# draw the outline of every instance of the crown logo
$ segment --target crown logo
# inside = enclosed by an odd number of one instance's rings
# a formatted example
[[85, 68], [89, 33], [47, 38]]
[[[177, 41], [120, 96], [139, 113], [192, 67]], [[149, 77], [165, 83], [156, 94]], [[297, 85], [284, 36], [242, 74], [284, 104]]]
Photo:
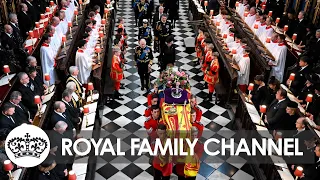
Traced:
[[45, 151], [48, 146], [48, 142], [44, 139], [40, 137], [31, 137], [29, 133], [26, 133], [24, 137], [16, 137], [9, 140], [7, 145], [8, 147], [11, 151], [14, 154], [15, 158], [28, 157], [33, 157], [40, 158], [40, 155]]

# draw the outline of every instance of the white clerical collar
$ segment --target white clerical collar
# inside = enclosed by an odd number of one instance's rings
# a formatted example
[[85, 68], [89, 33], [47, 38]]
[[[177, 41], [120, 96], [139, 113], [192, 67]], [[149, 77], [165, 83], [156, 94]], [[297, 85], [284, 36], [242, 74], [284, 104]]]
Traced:
[[11, 38], [12, 34], [5, 33]]
[[300, 21], [299, 19], [299, 23], [303, 20], [302, 18]]

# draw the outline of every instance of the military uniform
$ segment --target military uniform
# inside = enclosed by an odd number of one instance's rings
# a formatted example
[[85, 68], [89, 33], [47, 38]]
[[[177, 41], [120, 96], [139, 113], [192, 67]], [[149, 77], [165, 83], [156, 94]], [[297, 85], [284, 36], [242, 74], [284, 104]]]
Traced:
[[205, 36], [203, 34], [199, 34], [196, 39], [195, 46], [196, 53], [197, 57], [199, 60], [202, 59], [202, 49], [201, 45], [203, 41], [205, 38]]
[[[155, 40], [159, 42], [160, 46], [160, 50], [162, 51], [162, 50], [165, 45], [166, 38], [170, 35], [171, 35], [172, 27], [171, 22], [169, 22], [168, 20], [164, 23], [161, 21], [160, 21], [156, 23], [155, 32]], [[157, 48], [159, 47], [154, 47]]]
[[142, 26], [142, 23], [143, 19], [149, 19], [148, 15], [149, 13], [149, 4], [145, 2], [145, 3], [142, 4], [140, 1], [137, 5], [136, 11], [135, 15], [136, 13], [136, 22], [138, 18], [139, 22], [138, 23], [139, 26]]
[[[160, 121], [159, 119], [155, 119], [151, 116], [149, 116], [144, 123], [144, 126], [146, 129], [148, 132], [148, 134], [150, 137], [151, 142], [155, 140], [158, 136], [157, 135], [156, 130]], [[149, 129], [152, 128], [152, 131], [149, 131], [147, 130], [151, 130]]]
[[152, 36], [151, 29], [152, 28], [148, 26], [146, 27], [142, 26], [139, 28], [139, 32], [138, 37], [140, 41], [140, 39], [144, 39], [146, 40], [146, 44], [149, 46], [151, 46]]
[[119, 98], [120, 94], [118, 91], [119, 91], [120, 87], [120, 82], [123, 78], [123, 74], [122, 63], [120, 57], [114, 55], [112, 59], [112, 63], [110, 75], [111, 79], [113, 79], [115, 83], [114, 82], [114, 86], [116, 98]]
[[149, 88], [149, 82], [150, 82], [149, 78], [151, 70], [148, 65], [152, 65], [153, 55], [152, 50], [150, 47], [146, 46], [145, 48], [140, 48], [142, 47], [138, 46], [135, 49], [135, 54], [134, 59], [136, 63], [136, 65], [138, 69], [138, 73], [140, 77], [141, 85], [141, 90], [144, 90], [145, 86], [148, 90]]
[[208, 98], [205, 100], [210, 101], [212, 100], [212, 96], [214, 91], [215, 85], [219, 80], [219, 64], [218, 59], [213, 59], [210, 64], [207, 68], [205, 72], [204, 79], [204, 81], [208, 83], [208, 87], [209, 91]]
[[198, 123], [201, 119], [202, 115], [202, 111], [198, 105], [196, 105], [192, 108], [196, 111], [196, 121], [198, 121]]

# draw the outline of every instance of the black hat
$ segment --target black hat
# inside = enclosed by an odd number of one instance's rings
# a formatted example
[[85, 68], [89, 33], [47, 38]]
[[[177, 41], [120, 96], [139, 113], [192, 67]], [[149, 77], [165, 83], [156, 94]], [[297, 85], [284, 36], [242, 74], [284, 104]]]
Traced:
[[53, 156], [49, 154], [47, 158], [41, 163], [41, 166], [45, 168], [50, 167], [55, 161]]
[[25, 69], [27, 74], [30, 74], [38, 70], [34, 67], [26, 67], [26, 69]]
[[81, 48], [82, 47], [87, 43], [86, 40], [80, 40], [78, 43], [78, 47]]
[[173, 36], [169, 36], [167, 37], [165, 42], [168, 43], [172, 42], [174, 40]]
[[316, 74], [307, 74], [305, 75], [306, 81], [307, 79], [310, 83], [314, 84], [319, 83], [319, 76]]
[[298, 106], [298, 104], [296, 102], [292, 101], [290, 101], [287, 106], [287, 107], [292, 108], [297, 108]]

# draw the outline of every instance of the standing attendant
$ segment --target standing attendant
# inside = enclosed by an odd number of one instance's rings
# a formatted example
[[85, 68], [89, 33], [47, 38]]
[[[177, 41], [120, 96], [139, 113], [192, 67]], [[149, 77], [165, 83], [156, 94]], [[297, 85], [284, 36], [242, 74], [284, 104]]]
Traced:
[[[48, 35], [50, 34], [44, 34], [42, 38], [44, 42], [43, 43], [40, 49], [40, 53], [42, 70], [42, 74], [49, 74], [50, 76], [50, 84], [55, 84], [56, 76], [55, 68], [56, 64], [55, 59], [55, 55], [53, 50], [51, 46], [50, 47], [51, 37]], [[43, 76], [43, 81], [46, 82], [44, 78]]]
[[245, 47], [243, 52], [243, 56], [240, 58], [238, 63], [231, 63], [231, 65], [233, 68], [237, 70], [238, 75], [237, 84], [239, 88], [242, 92], [246, 92], [248, 83], [249, 83], [250, 64], [250, 60], [249, 53], [251, 50], [249, 47]]
[[193, 61], [200, 62], [200, 59], [202, 59], [202, 50], [201, 46], [202, 42], [205, 38], [204, 33], [204, 28], [200, 27], [198, 30], [198, 34], [199, 33], [196, 39], [195, 46], [195, 48], [197, 59], [196, 59]]
[[286, 36], [282, 34], [281, 33], [278, 37], [278, 44], [275, 49], [274, 47], [273, 50], [274, 50], [273, 53], [272, 53], [275, 58], [275, 61], [269, 61], [268, 65], [272, 66], [272, 69], [270, 73], [270, 76], [275, 76], [281, 83], [283, 80], [284, 72], [286, 59], [287, 51], [286, 41], [285, 40]]
[[[214, 59], [213, 57], [212, 60], [205, 70], [204, 73], [204, 81], [208, 83], [209, 94], [205, 100], [206, 101], [212, 101], [212, 96], [215, 90], [215, 85], [219, 80], [219, 70], [220, 66], [219, 65], [218, 58], [216, 55]], [[208, 53], [212, 54], [212, 51], [214, 47], [211, 43], [209, 46], [208, 44]]]
[[149, 90], [149, 85], [152, 61], [153, 61], [153, 56], [152, 49], [146, 45], [146, 41], [145, 39], [141, 39], [138, 46], [135, 49], [135, 55], [134, 59], [136, 63], [136, 67], [138, 68], [138, 73], [140, 77], [141, 84], [141, 88], [142, 92], [145, 88], [148, 90]]
[[78, 67], [79, 71], [78, 77], [81, 84], [82, 83], [86, 87], [87, 84], [89, 80], [90, 74], [95, 64], [89, 55], [84, 52], [84, 51], [86, 48], [86, 41], [84, 40], [80, 40], [78, 47], [79, 47], [78, 51], [76, 52], [75, 65]]
[[113, 49], [114, 53], [112, 60], [112, 63], [110, 75], [111, 78], [114, 82], [114, 90], [115, 90], [114, 94], [114, 98], [120, 100], [124, 100], [119, 92], [120, 86], [120, 82], [123, 78], [123, 70], [121, 66], [122, 66], [121, 60], [120, 56], [121, 52], [120, 48], [117, 48], [117, 47]]
[[156, 28], [154, 34], [155, 32], [155, 40], [158, 40], [160, 44], [160, 53], [161, 51], [165, 45], [165, 41], [168, 36], [171, 35], [172, 27], [170, 22], [168, 21], [167, 20], [167, 15], [165, 14], [164, 13], [161, 17], [161, 21], [157, 22], [156, 24]]
[[26, 4], [22, 3], [20, 5], [20, 10], [21, 10], [18, 14], [19, 25], [22, 37], [25, 39], [28, 37], [28, 33], [33, 27], [33, 22], [31, 17], [27, 14], [28, 10], [28, 8]]

